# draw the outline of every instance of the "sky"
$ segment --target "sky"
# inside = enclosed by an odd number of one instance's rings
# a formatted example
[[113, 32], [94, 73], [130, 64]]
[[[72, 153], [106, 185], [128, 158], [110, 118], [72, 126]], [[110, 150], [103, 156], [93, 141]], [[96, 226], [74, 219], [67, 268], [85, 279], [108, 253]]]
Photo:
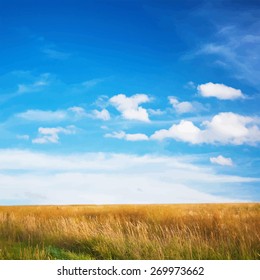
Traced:
[[0, 205], [165, 203], [260, 202], [260, 196], [260, 78], [260, 1], [226, 1], [106, 0], [89, 1], [77, 0], [58, 1], [0, 0]]

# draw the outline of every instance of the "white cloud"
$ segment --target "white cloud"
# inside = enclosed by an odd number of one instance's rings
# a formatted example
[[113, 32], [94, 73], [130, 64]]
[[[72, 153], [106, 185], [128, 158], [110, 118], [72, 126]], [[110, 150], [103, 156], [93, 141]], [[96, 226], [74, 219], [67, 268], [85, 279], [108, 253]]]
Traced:
[[137, 134], [126, 134], [125, 138], [126, 138], [127, 141], [144, 141], [148, 140], [148, 136], [144, 134], [140, 133], [135, 133]]
[[60, 121], [64, 120], [68, 117], [66, 111], [59, 110], [57, 111], [53, 111], [35, 110], [27, 110], [27, 111], [17, 114], [16, 116], [23, 119], [31, 121], [48, 121], [46, 122], [53, 121]]
[[206, 121], [202, 124], [207, 128], [201, 133], [206, 142], [213, 143], [219, 143], [239, 145], [244, 144], [257, 144], [260, 140], [260, 130], [258, 124], [258, 120], [254, 118], [247, 116], [236, 114], [229, 112], [221, 113], [213, 117], [211, 121]]
[[209, 121], [204, 121], [201, 125], [205, 128], [203, 129], [196, 126], [190, 121], [182, 120], [179, 124], [175, 124], [169, 129], [164, 129], [156, 131], [151, 137], [151, 139], [160, 140], [167, 138], [171, 138], [180, 141], [188, 142], [194, 144], [206, 143], [223, 144], [229, 144], [238, 145], [247, 144], [252, 145], [257, 144], [260, 140], [260, 129], [258, 125], [258, 120], [254, 118], [237, 114], [230, 112], [223, 112], [216, 115]]
[[[216, 174], [212, 167], [202, 167], [191, 162], [184, 157], [146, 155], [142, 156], [121, 154], [95, 153], [63, 155], [40, 153], [22, 150], [0, 150], [0, 186], [2, 200], [17, 200], [26, 204], [75, 204], [82, 203], [86, 204], [93, 203], [170, 203], [219, 202], [238, 201], [231, 197], [223, 195], [230, 185], [253, 182], [259, 182], [259, 178], [244, 177]], [[222, 196], [212, 195], [218, 191], [222, 192]]]
[[112, 132], [114, 133], [110, 134], [111, 133], [105, 134], [105, 137], [110, 138], [123, 139], [129, 141], [145, 141], [149, 140], [148, 136], [144, 134], [139, 133], [133, 134], [127, 134], [123, 131], [119, 131], [121, 132]]
[[232, 166], [233, 164], [233, 162], [231, 158], [227, 158], [222, 156], [223, 155], [220, 155], [216, 157], [210, 157], [210, 162], [216, 164], [218, 164], [224, 166]]
[[189, 142], [193, 144], [197, 144], [201, 142], [200, 137], [201, 132], [199, 128], [194, 125], [191, 121], [187, 121], [183, 120], [179, 123], [181, 124], [174, 125], [169, 129], [163, 129], [155, 132], [151, 137], [151, 139], [160, 140], [162, 140], [166, 138], [172, 138], [180, 141]]
[[93, 113], [94, 118], [100, 119], [105, 121], [110, 120], [110, 114], [108, 110], [104, 109], [100, 110], [102, 111], [94, 110], [92, 111]]
[[54, 127], [50, 128], [46, 127], [41, 127], [38, 129], [39, 137], [36, 138], [32, 140], [32, 143], [38, 144], [57, 143], [59, 142], [59, 134], [75, 134], [75, 127], [73, 126], [69, 126], [65, 128], [61, 127]]
[[222, 100], [232, 100], [240, 98], [245, 98], [245, 96], [241, 91], [241, 90], [230, 87], [223, 84], [215, 84], [211, 82], [204, 84], [198, 86], [197, 88], [200, 95], [204, 97], [215, 97]]
[[150, 122], [147, 110], [140, 106], [139, 105], [150, 101], [150, 98], [145, 94], [137, 94], [130, 97], [126, 97], [123, 93], [118, 95], [114, 96], [109, 100], [112, 105], [116, 107], [116, 108], [122, 115], [125, 119], [132, 120], [137, 120], [147, 122]]
[[192, 104], [191, 102], [186, 102], [188, 101], [183, 102], [179, 102], [177, 98], [172, 96], [168, 97], [170, 103], [176, 111], [178, 113], [183, 114], [181, 113], [186, 113], [194, 111], [195, 109]]

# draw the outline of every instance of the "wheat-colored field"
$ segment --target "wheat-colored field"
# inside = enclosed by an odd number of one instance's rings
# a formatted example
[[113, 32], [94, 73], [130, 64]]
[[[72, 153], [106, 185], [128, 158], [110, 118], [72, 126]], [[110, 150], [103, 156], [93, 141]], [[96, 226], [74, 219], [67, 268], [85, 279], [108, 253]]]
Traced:
[[0, 259], [133, 259], [250, 259], [260, 259], [260, 204], [216, 204], [172, 205], [118, 205], [96, 206], [92, 205], [76, 206], [0, 206]]

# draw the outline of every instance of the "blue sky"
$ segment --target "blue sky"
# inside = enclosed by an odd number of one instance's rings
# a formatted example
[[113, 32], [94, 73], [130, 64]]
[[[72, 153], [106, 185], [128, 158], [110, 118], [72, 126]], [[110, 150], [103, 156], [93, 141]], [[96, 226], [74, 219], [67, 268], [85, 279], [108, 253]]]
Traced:
[[52, 1], [0, 1], [0, 107], [0, 205], [19, 204], [138, 203], [180, 203], [260, 201], [260, 155], [259, 151], [260, 135], [260, 117], [259, 113], [260, 97], [260, 5], [258, 1], [151, 1], [146, 0]]

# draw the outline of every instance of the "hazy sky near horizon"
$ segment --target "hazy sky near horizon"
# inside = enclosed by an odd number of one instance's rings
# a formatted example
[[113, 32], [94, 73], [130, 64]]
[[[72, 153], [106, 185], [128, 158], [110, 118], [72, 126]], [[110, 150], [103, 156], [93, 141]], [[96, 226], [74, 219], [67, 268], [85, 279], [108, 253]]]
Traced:
[[228, 1], [104, 0], [90, 1], [76, 0], [58, 1], [1, 0], [0, 5], [0, 172], [0, 205], [37, 204], [118, 203], [179, 203], [260, 201], [260, 112], [260, 1]]

